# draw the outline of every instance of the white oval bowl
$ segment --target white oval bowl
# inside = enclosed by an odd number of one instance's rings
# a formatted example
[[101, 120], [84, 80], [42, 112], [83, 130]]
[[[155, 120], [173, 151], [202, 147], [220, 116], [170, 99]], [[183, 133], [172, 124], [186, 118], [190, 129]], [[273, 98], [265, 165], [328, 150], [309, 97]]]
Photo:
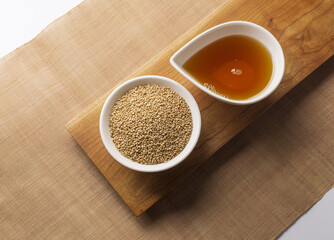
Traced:
[[[283, 78], [285, 63], [283, 51], [281, 46], [275, 37], [268, 31], [264, 28], [256, 24], [244, 21], [232, 21], [218, 25], [202, 33], [194, 38], [180, 49], [171, 57], [170, 61], [174, 68], [199, 88], [203, 91], [217, 99], [231, 104], [242, 105], [251, 104], [259, 101], [269, 96], [278, 86]], [[270, 80], [267, 86], [259, 93], [245, 100], [235, 100], [227, 98], [211, 91], [205, 87], [200, 83], [185, 70], [182, 65], [191, 57], [200, 50], [217, 40], [232, 35], [243, 35], [255, 39], [264, 45], [269, 51], [271, 55], [273, 64], [273, 72]]]
[[[131, 79], [125, 82], [116, 88], [108, 97], [103, 106], [100, 117], [100, 134], [104, 145], [112, 157], [124, 166], [137, 171], [144, 172], [157, 172], [169, 169], [175, 166], [184, 160], [193, 150], [199, 138], [201, 127], [201, 115], [197, 104], [195, 100], [188, 90], [180, 84], [175, 81], [165, 77], [157, 76], [142, 76]], [[133, 161], [123, 156], [117, 149], [114, 144], [110, 134], [109, 119], [113, 107], [117, 100], [124, 95], [130, 90], [137, 86], [145, 85], [148, 84], [153, 84], [161, 86], [169, 87], [181, 96], [185, 100], [189, 107], [192, 115], [193, 127], [189, 141], [181, 153], [166, 163], [157, 164], [155, 165], [144, 165]]]

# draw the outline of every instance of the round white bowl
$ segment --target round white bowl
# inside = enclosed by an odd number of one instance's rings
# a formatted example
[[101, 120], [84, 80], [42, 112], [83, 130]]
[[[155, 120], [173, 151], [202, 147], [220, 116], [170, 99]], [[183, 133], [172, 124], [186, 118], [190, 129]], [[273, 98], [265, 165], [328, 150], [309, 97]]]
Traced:
[[[232, 21], [218, 25], [202, 33], [194, 38], [180, 49], [171, 57], [170, 61], [173, 67], [203, 91], [217, 99], [231, 104], [242, 105], [251, 104], [259, 101], [267, 97], [277, 88], [281, 81], [284, 73], [285, 63], [283, 51], [277, 39], [268, 31], [264, 28], [256, 24], [244, 21]], [[202, 85], [183, 68], [183, 64], [192, 56], [201, 49], [213, 42], [224, 37], [230, 36], [232, 35], [242, 35], [250, 37], [257, 40], [265, 46], [269, 51], [271, 55], [273, 64], [273, 72], [270, 80], [267, 86], [258, 94], [244, 100], [237, 100], [229, 99], [211, 91]]]
[[[116, 88], [109, 96], [105, 102], [100, 115], [100, 134], [104, 145], [112, 157], [124, 166], [137, 171], [144, 172], [157, 172], [169, 169], [175, 166], [184, 160], [193, 150], [199, 138], [201, 127], [201, 118], [198, 106], [195, 100], [188, 90], [180, 84], [171, 79], [159, 76], [142, 76], [140, 77], [134, 78], [125, 82]], [[133, 161], [123, 156], [116, 148], [110, 135], [109, 122], [109, 117], [112, 111], [112, 109], [117, 100], [130, 90], [137, 86], [144, 85], [147, 84], [154, 84], [171, 88], [173, 90], [183, 97], [190, 109], [193, 122], [193, 129], [189, 141], [181, 153], [166, 163], [164, 163], [153, 165], [144, 165]]]

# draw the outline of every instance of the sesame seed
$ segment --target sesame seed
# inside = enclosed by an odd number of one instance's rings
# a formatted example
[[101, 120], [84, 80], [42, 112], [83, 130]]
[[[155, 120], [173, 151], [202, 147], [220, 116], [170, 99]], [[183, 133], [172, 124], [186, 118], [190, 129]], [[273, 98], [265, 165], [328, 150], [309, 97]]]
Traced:
[[132, 160], [141, 164], [150, 165], [168, 162], [182, 152], [189, 140], [191, 135], [193, 126], [191, 113], [189, 107], [183, 98], [173, 90], [167, 87], [150, 84], [133, 88], [120, 98], [115, 104], [112, 110], [109, 124], [111, 136], [116, 147], [122, 155]]

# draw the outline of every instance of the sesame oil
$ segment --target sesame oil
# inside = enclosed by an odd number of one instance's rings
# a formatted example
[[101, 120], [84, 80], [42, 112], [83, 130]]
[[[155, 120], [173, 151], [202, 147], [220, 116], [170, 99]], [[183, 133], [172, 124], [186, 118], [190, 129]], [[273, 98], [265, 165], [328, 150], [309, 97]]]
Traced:
[[247, 99], [261, 92], [269, 83], [273, 70], [273, 66], [271, 56], [266, 47], [256, 40], [247, 36], [235, 35], [222, 38], [210, 44], [202, 49], [185, 62], [183, 68], [199, 82], [212, 91], [225, 97], [236, 100], [240, 100]]

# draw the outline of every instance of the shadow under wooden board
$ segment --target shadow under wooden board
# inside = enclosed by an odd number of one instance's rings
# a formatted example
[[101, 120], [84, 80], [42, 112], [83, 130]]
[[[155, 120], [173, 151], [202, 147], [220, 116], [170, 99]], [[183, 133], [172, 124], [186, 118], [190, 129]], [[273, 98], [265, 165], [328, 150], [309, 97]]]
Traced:
[[[277, 101], [332, 55], [334, 51], [334, 5], [333, 1], [268, 1], [264, 7], [262, 1], [231, 0], [226, 2], [223, 6], [190, 30], [142, 67], [125, 79], [118, 81], [121, 83], [133, 77], [144, 75], [160, 75], [176, 80], [188, 89], [195, 98], [200, 108], [202, 119], [202, 130], [200, 138], [196, 147], [189, 157], [180, 165], [164, 172], [156, 173], [141, 173], [125, 168], [112, 158], [104, 147], [99, 134], [99, 118], [101, 109], [106, 98], [112, 91], [112, 89], [71, 120], [66, 127], [73, 137], [82, 148], [128, 206], [137, 216], [144, 212], [165, 195], [178, 183], [197, 168], [234, 136], [246, 127], [270, 106]], [[268, 98], [256, 104], [248, 106], [237, 106], [225, 104], [214, 99], [201, 91], [177, 72], [169, 63], [170, 57], [181, 47], [195, 36], [213, 26], [232, 20], [243, 20], [253, 22], [266, 28], [278, 39], [282, 46], [285, 54], [286, 66], [284, 78], [278, 89]]]

